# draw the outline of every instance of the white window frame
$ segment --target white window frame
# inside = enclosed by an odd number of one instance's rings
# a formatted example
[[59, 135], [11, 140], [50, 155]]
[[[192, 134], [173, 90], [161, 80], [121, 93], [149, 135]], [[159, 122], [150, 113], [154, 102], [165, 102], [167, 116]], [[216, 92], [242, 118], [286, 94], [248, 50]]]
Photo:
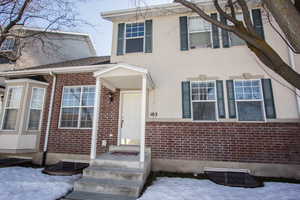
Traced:
[[[190, 99], [191, 113], [192, 121], [197, 122], [218, 122], [219, 120], [218, 110], [217, 97], [217, 93], [216, 80], [207, 80], [203, 81], [190, 81]], [[193, 111], [193, 102], [214, 102], [215, 104], [215, 110], [216, 120], [194, 120]], [[192, 97], [192, 83], [214, 83], [215, 93], [215, 100], [193, 100]]]
[[[233, 84], [235, 100], [236, 116], [238, 121], [241, 122], [252, 122], [257, 123], [262, 122], [266, 122], [266, 115], [265, 110], [264, 97], [263, 92], [262, 83], [261, 79], [236, 79]], [[262, 104], [262, 106], [263, 120], [259, 121], [243, 121], [239, 120], [239, 114], [237, 104], [239, 102], [261, 102]], [[237, 95], [236, 90], [235, 83], [239, 81], [259, 81], [260, 86], [261, 98], [262, 99], [249, 99], [237, 100]]]
[[[3, 42], [1, 46], [0, 47], [0, 51], [5, 52], [9, 52], [13, 51], [15, 44], [15, 38], [6, 38]], [[11, 41], [9, 46], [11, 46], [11, 42], [12, 44], [12, 48], [4, 48], [4, 44], [5, 46], [7, 41], [8, 43], [9, 39]]]
[[[146, 26], [145, 21], [137, 21], [135, 22], [129, 22], [125, 23], [124, 34], [124, 43], [123, 54], [139, 53], [144, 53], [145, 51], [145, 42], [146, 30]], [[131, 37], [127, 39], [133, 39], [143, 38], [143, 51], [141, 52], [131, 52], [127, 53], [126, 50], [127, 40], [126, 28], [128, 24], [133, 24], [136, 23], [143, 23], [144, 25], [144, 34], [143, 36]]]
[[[197, 49], [202, 49], [213, 48], [212, 28], [212, 24], [206, 21], [199, 16], [197, 15], [193, 15], [188, 17], [188, 28], [187, 26], [188, 32], [188, 47], [190, 50]], [[209, 24], [210, 24], [210, 39], [211, 47], [201, 47], [191, 48], [190, 43], [190, 34], [195, 33], [199, 33], [208, 32], [206, 31], [190, 31], [190, 19], [193, 18], [194, 18], [197, 17]], [[218, 34], [220, 38], [220, 32], [218, 28]], [[218, 17], [220, 16], [217, 13]]]
[[[91, 127], [80, 127], [81, 118], [82, 108], [93, 108], [93, 112], [95, 112], [95, 103], [94, 101], [94, 106], [82, 106], [82, 102], [83, 88], [86, 87], [94, 87], [96, 90], [96, 86], [94, 85], [78, 85], [76, 86], [64, 86], [63, 89], [61, 96], [61, 100], [60, 113], [58, 127], [60, 129], [77, 129], [90, 130], [93, 128]], [[61, 125], [62, 113], [62, 109], [64, 108], [79, 108], [78, 121], [77, 127], [62, 127]], [[64, 92], [66, 88], [81, 88], [80, 99], [79, 106], [64, 106], [63, 108], [63, 98]], [[96, 91], [95, 94], [96, 96]]]
[[[20, 111], [22, 95], [23, 95], [23, 90], [24, 86], [8, 86], [7, 89], [5, 100], [3, 108], [1, 124], [1, 130], [8, 131], [16, 131], [16, 127], [15, 125], [14, 129], [4, 129], [4, 122], [7, 108], [8, 109], [18, 109], [17, 117], [17, 119]], [[7, 107], [9, 93], [10, 89], [12, 89], [13, 88], [21, 88], [21, 97], [20, 101], [18, 105], [18, 107]]]
[[[31, 94], [30, 103], [28, 111], [27, 122], [26, 130], [32, 132], [40, 131], [41, 129], [43, 115], [44, 111], [45, 97], [46, 92], [46, 88], [38, 87], [32, 87], [31, 90]], [[41, 110], [41, 114], [39, 124], [39, 126], [37, 130], [30, 130], [29, 127], [30, 115], [31, 109], [35, 110], [39, 110], [40, 109], [31, 108], [32, 104], [33, 93], [34, 89], [43, 89], [43, 95], [42, 106], [40, 110]]]

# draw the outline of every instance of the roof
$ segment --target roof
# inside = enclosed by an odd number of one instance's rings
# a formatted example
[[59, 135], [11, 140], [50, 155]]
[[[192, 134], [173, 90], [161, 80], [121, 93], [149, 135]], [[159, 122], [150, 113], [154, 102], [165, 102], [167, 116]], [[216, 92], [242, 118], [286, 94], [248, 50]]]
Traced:
[[[188, 8], [179, 3], [170, 2], [172, 3], [161, 4], [141, 7], [125, 9], [109, 11], [102, 12], [101, 15], [104, 19], [111, 21], [125, 21], [135, 19], [140, 17], [143, 18], [151, 18], [157, 16], [173, 15], [175, 14], [179, 15], [184, 13], [193, 12]], [[193, 3], [195, 3], [199, 6], [206, 12], [215, 12], [215, 7], [212, 0], [193, 0]], [[258, 0], [252, 0], [247, 2], [249, 5], [256, 6], [262, 1]], [[226, 0], [219, 0], [220, 5], [223, 6], [228, 2]]]
[[110, 56], [97, 56], [95, 57], [90, 57], [78, 59], [70, 60], [62, 62], [55, 63], [43, 65], [27, 68], [16, 70], [14, 71], [21, 71], [38, 69], [42, 69], [57, 68], [64, 67], [83, 66], [96, 65], [105, 64], [109, 64], [110, 62]]

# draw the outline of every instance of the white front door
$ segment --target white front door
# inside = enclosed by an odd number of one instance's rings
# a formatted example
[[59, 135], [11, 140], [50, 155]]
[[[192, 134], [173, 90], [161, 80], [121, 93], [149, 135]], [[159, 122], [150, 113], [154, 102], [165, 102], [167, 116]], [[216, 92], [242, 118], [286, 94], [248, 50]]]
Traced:
[[120, 139], [121, 145], [139, 145], [140, 143], [140, 131], [141, 121], [140, 117], [141, 113], [141, 93], [139, 92], [123, 92], [125, 93], [121, 93], [122, 97], [121, 108], [121, 116]]

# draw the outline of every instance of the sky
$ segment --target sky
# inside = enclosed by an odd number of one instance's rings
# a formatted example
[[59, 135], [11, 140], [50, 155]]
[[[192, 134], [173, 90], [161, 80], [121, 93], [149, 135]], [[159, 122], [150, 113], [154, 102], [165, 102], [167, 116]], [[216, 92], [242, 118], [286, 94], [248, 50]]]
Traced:
[[[112, 22], [102, 19], [100, 15], [101, 12], [108, 11], [123, 9], [135, 7], [135, 0], [88, 0], [84, 3], [81, 2], [77, 4], [81, 19], [82, 19], [92, 25], [87, 25], [81, 26], [77, 28], [78, 32], [86, 33], [90, 34], [97, 52], [98, 56], [106, 55], [110, 55], [111, 51], [112, 29]], [[168, 3], [172, 2], [172, 0], [139, 0], [140, 4], [148, 6], [157, 4]]]

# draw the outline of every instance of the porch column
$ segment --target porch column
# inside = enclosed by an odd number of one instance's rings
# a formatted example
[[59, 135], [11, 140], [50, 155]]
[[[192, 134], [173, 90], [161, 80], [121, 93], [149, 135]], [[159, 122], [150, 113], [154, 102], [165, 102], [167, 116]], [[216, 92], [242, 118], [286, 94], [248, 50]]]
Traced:
[[96, 80], [95, 97], [95, 101], [93, 117], [93, 125], [92, 134], [91, 147], [91, 151], [90, 156], [91, 160], [95, 159], [96, 158], [97, 146], [97, 135], [99, 128], [99, 117], [100, 113], [101, 97], [101, 82], [100, 77], [97, 77]]
[[140, 162], [144, 162], [145, 158], [145, 134], [146, 116], [146, 103], [147, 85], [147, 79], [146, 74], [143, 74], [142, 81], [142, 94], [141, 101], [142, 99], [141, 106], [141, 127], [140, 148]]

